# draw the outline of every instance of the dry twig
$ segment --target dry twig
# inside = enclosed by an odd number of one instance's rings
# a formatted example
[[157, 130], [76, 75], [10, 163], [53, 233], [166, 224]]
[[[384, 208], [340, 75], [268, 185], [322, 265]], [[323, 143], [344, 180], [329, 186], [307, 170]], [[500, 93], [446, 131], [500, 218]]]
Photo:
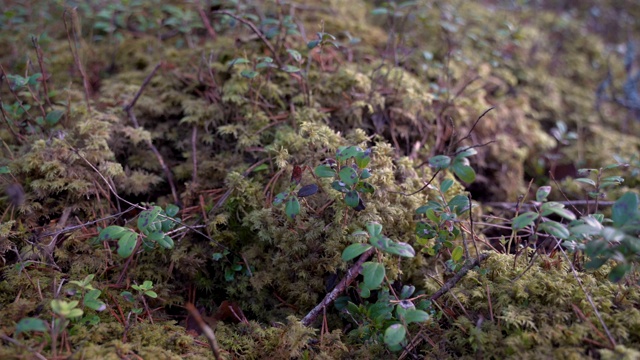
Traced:
[[207, 324], [202, 318], [202, 317], [198, 311], [192, 303], [186, 303], [185, 307], [196, 322], [209, 342], [211, 349], [216, 360], [221, 360], [220, 351], [218, 346], [214, 331]]
[[362, 254], [357, 262], [352, 267], [347, 270], [347, 274], [333, 290], [325, 296], [323, 300], [302, 319], [302, 324], [305, 326], [309, 326], [325, 308], [331, 304], [349, 285], [359, 274], [363, 263], [374, 253], [375, 249], [372, 248]]
[[[146, 140], [147, 144], [158, 160], [164, 172], [171, 189], [171, 190], [175, 205], [181, 206], [181, 202], [175, 186], [172, 173], [166, 164], [158, 149], [153, 144], [151, 139]], [[149, 83], [162, 63], [158, 63], [146, 78], [138, 91], [135, 95], [132, 101], [123, 108], [128, 115], [135, 129], [140, 128], [137, 119], [133, 111], [133, 108], [141, 95], [144, 89]]]

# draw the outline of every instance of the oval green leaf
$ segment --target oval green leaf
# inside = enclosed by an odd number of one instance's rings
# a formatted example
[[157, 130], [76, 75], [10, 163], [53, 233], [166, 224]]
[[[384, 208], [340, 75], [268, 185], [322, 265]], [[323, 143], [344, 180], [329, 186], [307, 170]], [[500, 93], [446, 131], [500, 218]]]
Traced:
[[292, 196], [294, 197], [290, 197], [286, 204], [285, 208], [285, 212], [287, 216], [291, 219], [294, 219], [296, 215], [300, 214], [300, 204], [297, 198], [298, 197]]
[[47, 332], [48, 330], [46, 324], [43, 320], [36, 318], [23, 318], [16, 324], [15, 335], [17, 335], [23, 332], [33, 332], [31, 331]]
[[453, 172], [463, 181], [467, 183], [471, 183], [475, 180], [476, 176], [475, 172], [471, 166], [467, 165], [459, 161], [455, 161], [452, 167]]
[[560, 223], [553, 221], [547, 221], [539, 225], [538, 229], [558, 238], [563, 239], [567, 239], [570, 235], [570, 233], [566, 226]]
[[522, 214], [521, 214], [514, 219], [512, 225], [513, 230], [518, 230], [530, 225], [537, 219], [538, 215], [537, 213], [533, 212], [526, 212]]
[[406, 330], [402, 324], [393, 324], [386, 329], [384, 335], [384, 341], [386, 345], [391, 346], [397, 345], [402, 342], [405, 338], [406, 334]]
[[362, 254], [372, 248], [372, 246], [368, 244], [357, 243], [355, 244], [349, 245], [348, 247], [343, 250], [342, 256], [342, 260], [344, 261], [348, 261]]
[[438, 155], [429, 159], [429, 163], [431, 167], [433, 167], [437, 169], [446, 169], [451, 163], [451, 159], [449, 156], [443, 155]]
[[121, 238], [125, 233], [130, 231], [128, 229], [123, 227], [112, 225], [113, 226], [109, 226], [101, 231], [98, 237], [99, 242], [100, 241], [108, 241], [117, 240]]
[[123, 258], [128, 258], [133, 252], [135, 248], [137, 241], [137, 234], [133, 232], [129, 232], [121, 237], [118, 243], [118, 247], [117, 254]]
[[407, 324], [414, 323], [418, 323], [427, 321], [430, 318], [429, 314], [424, 311], [420, 310], [412, 309], [407, 309], [404, 317]]
[[385, 273], [385, 269], [383, 264], [376, 262], [370, 262], [365, 262], [362, 266], [362, 274], [364, 278], [364, 285], [369, 289], [375, 289], [379, 287], [384, 279]]
[[339, 174], [340, 180], [348, 186], [351, 186], [355, 184], [358, 180], [358, 175], [356, 171], [352, 168], [350, 167], [345, 167], [340, 170]]
[[325, 178], [329, 178], [334, 177], [336, 173], [334, 169], [329, 165], [323, 164], [324, 165], [320, 165], [315, 168], [314, 172], [318, 177]]
[[347, 193], [345, 197], [345, 201], [346, 205], [353, 208], [357, 207], [360, 201], [360, 198], [358, 192], [354, 190], [352, 190]]

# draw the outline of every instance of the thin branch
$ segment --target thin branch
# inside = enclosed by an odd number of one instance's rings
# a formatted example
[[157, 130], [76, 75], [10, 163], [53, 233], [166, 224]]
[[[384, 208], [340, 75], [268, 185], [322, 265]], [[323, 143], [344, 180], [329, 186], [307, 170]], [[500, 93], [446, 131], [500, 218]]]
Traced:
[[[149, 147], [156, 157], [164, 172], [171, 189], [172, 195], [175, 203], [180, 207], [181, 202], [176, 189], [171, 171], [164, 160], [158, 149], [153, 144], [151, 139], [147, 139], [146, 142]], [[140, 88], [130, 103], [124, 106], [124, 110], [128, 115], [135, 129], [140, 127], [139, 126], [137, 119], [133, 111], [133, 108], [145, 88], [149, 83], [161, 65], [159, 62], [145, 79]]]
[[[229, 188], [221, 197], [211, 210], [212, 211], [222, 206], [226, 201], [233, 191], [234, 190], [233, 188]], [[267, 159], [264, 159], [257, 162], [252, 165], [243, 173], [243, 177], [245, 177], [249, 175], [256, 167], [267, 161]]]
[[[146, 210], [148, 209], [137, 204], [132, 203], [123, 198], [116, 192], [114, 188], [104, 176], [100, 173], [98, 169], [85, 158], [78, 150], [67, 144], [76, 154], [90, 166], [107, 185], [112, 194], [119, 200], [129, 205], [141, 210]], [[185, 223], [168, 216], [160, 214], [158, 216], [174, 222], [181, 226], [183, 226], [208, 240], [209, 241], [224, 249], [229, 250], [228, 248], [219, 242], [213, 239], [208, 235]], [[232, 254], [237, 254], [230, 250]]]
[[214, 331], [209, 327], [193, 304], [188, 302], [185, 306], [186, 309], [196, 322], [209, 342], [211, 349], [216, 360], [221, 360], [220, 351], [218, 346]]
[[267, 47], [272, 54], [274, 60], [280, 68], [283, 65], [274, 47], [256, 26], [251, 22], [228, 11], [222, 10], [218, 11], [213, 11], [214, 14], [226, 15], [231, 17], [245, 25], [249, 27], [262, 41]]
[[[90, 87], [86, 73], [82, 64], [79, 57], [77, 44], [78, 36], [76, 28], [79, 28], [78, 23], [77, 16], [78, 18], [77, 12], [75, 8], [71, 9], [65, 9], [63, 16], [63, 21], [66, 32], [69, 45], [75, 64], [79, 71], [83, 82], [84, 93], [88, 111], [90, 114], [91, 110], [89, 99], [89, 89]], [[67, 13], [70, 13], [71, 19], [71, 31], [69, 28], [67, 21]], [[71, 35], [73, 35], [73, 40], [71, 39]]]
[[210, 38], [215, 41], [217, 37], [217, 35], [205, 13], [200, 1], [198, 3], [198, 12], [201, 19], [205, 27]]
[[469, 138], [471, 134], [474, 130], [476, 126], [483, 117], [488, 113], [496, 107], [490, 107], [490, 108], [484, 111], [477, 119], [474, 123], [466, 136], [458, 140], [453, 147], [455, 148], [458, 144], [464, 140]]
[[[529, 209], [534, 208], [540, 204], [526, 204], [515, 202], [488, 202], [486, 203], [482, 203], [483, 206], [487, 206], [497, 208], [501, 208], [507, 210], [512, 210]], [[570, 206], [588, 206], [591, 202], [587, 200], [574, 200], [572, 201], [557, 201], [557, 203]], [[616, 203], [612, 201], [608, 201], [606, 202], [600, 202], [599, 206], [600, 205], [605, 206], [611, 206]]]
[[[5, 111], [3, 106], [0, 106], [0, 115], [1, 113], [3, 119], [6, 123], [8, 128], [14, 137], [18, 142], [19, 143], [21, 143], [26, 140], [26, 138], [14, 130]], [[0, 103], [2, 103], [1, 96], [0, 98]]]
[[361, 255], [358, 261], [352, 267], [347, 270], [347, 274], [333, 290], [325, 296], [323, 300], [302, 319], [302, 324], [305, 326], [309, 326], [325, 308], [331, 304], [343, 292], [344, 292], [349, 285], [359, 274], [363, 263], [374, 253], [375, 249], [371, 248]]
[[193, 127], [192, 132], [192, 136], [191, 140], [192, 144], [192, 154], [193, 170], [192, 181], [195, 185], [197, 182], [197, 125], [194, 124]]
[[577, 272], [571, 261], [568, 257], [564, 249], [560, 246], [558, 247], [564, 256], [571, 268], [574, 277], [580, 286], [592, 308], [594, 312], [605, 332], [611, 345], [611, 349], [616, 347], [616, 342], [601, 316], [597, 308], [590, 295], [586, 290], [582, 282], [578, 276]]
[[465, 265], [457, 272], [455, 276], [450, 279], [437, 291], [429, 298], [432, 302], [436, 300], [445, 294], [459, 282], [466, 274], [470, 270], [476, 266], [480, 265], [480, 262], [489, 257], [489, 253], [484, 253], [479, 255], [477, 259], [473, 259]]
[[470, 235], [475, 248], [478, 262], [479, 265], [481, 262], [480, 257], [480, 253], [475, 239], [474, 228], [473, 216], [472, 211], [473, 208], [472, 203], [472, 199], [471, 194], [468, 194], [469, 206], [470, 227]]
[[45, 95], [45, 102], [50, 109], [52, 106], [51, 101], [49, 97], [49, 93], [47, 81], [47, 75], [44, 64], [43, 57], [44, 59], [43, 53], [38, 41], [38, 37], [32, 36], [31, 39], [34, 47], [36, 51], [38, 62], [42, 76], [42, 82]]
[[395, 193], [400, 194], [406, 196], [411, 196], [416, 194], [422, 191], [428, 187], [433, 181], [437, 175], [438, 175], [441, 170], [442, 169], [438, 169], [433, 175], [429, 181], [422, 187], [416, 191], [408, 194], [406, 194], [402, 192], [388, 191], [391, 193]]
[[24, 348], [33, 354], [34, 357], [40, 360], [47, 360], [46, 357], [45, 357], [38, 352], [31, 348], [8, 336], [3, 333], [0, 333], [0, 338], [17, 346]]

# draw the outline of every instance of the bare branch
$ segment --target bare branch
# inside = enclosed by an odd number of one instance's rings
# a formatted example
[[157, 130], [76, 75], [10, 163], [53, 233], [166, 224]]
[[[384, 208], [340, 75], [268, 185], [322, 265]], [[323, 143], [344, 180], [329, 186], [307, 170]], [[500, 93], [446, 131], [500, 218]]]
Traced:
[[[149, 139], [145, 141], [156, 157], [164, 172], [171, 189], [172, 195], [175, 203], [180, 206], [181, 202], [174, 183], [172, 172], [166, 164], [158, 149], [153, 145], [152, 140]], [[158, 63], [151, 72], [145, 79], [143, 83], [131, 102], [122, 108], [128, 115], [135, 129], [140, 127], [139, 126], [137, 119], [133, 111], [133, 108], [143, 91], [160, 67], [161, 63]]]
[[309, 326], [324, 309], [332, 303], [343, 292], [344, 292], [349, 285], [359, 274], [363, 263], [374, 253], [375, 249], [371, 248], [360, 256], [359, 260], [352, 267], [347, 270], [347, 274], [335, 288], [331, 292], [327, 294], [323, 300], [302, 319], [302, 324], [305, 326]]
[[272, 54], [275, 62], [281, 67], [282, 63], [274, 47], [256, 26], [251, 22], [228, 11], [222, 10], [217, 11], [213, 11], [214, 14], [226, 15], [231, 17], [249, 27], [262, 41], [267, 47]]

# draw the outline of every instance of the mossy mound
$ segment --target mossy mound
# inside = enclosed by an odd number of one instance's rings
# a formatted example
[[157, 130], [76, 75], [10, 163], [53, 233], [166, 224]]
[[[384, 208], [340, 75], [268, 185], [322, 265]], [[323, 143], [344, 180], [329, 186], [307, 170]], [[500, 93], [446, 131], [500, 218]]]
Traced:
[[[528, 263], [527, 249], [520, 249], [520, 258], [496, 252], [429, 308], [430, 321], [406, 326], [414, 337], [402, 351], [390, 352], [381, 333], [367, 333], [351, 314], [328, 306], [320, 331], [299, 322], [345, 275], [350, 265], [340, 256], [370, 221], [383, 224], [385, 236], [414, 247], [418, 255], [407, 260], [379, 252], [374, 259], [384, 266], [390, 292], [412, 284], [419, 299], [437, 291], [452, 274], [452, 249], [477, 238], [482, 251], [500, 246], [488, 233], [511, 234], [494, 224], [496, 209], [477, 207], [442, 225], [442, 229], [465, 225], [437, 257], [429, 252], [435, 241], [416, 241], [416, 209], [430, 201], [448, 201], [469, 193], [475, 203], [516, 201], [554, 180], [563, 181], [563, 196], [556, 189], [549, 198], [581, 197], [586, 189], [573, 181], [579, 167], [599, 168], [619, 160], [631, 162], [629, 168], [612, 170], [628, 180], [610, 193], [611, 197], [638, 186], [640, 142], [637, 112], [626, 105], [638, 91], [629, 80], [636, 76], [632, 45], [618, 46], [625, 39], [598, 26], [593, 9], [599, 9], [602, 21], [614, 25], [615, 6], [591, 2], [559, 11], [564, 2], [547, 1], [541, 8], [500, 2], [426, 1], [385, 4], [367, 1], [271, 4], [222, 1], [200, 6], [156, 0], [125, 5], [83, 2], [12, 4], [0, 17], [3, 75], [0, 180], [7, 194], [0, 198], [0, 316], [0, 357], [143, 358], [213, 358], [206, 342], [182, 306], [191, 301], [215, 329], [224, 359], [384, 358], [409, 355], [442, 358], [501, 357], [634, 358], [640, 349], [640, 300], [633, 282], [614, 284], [606, 280], [607, 269], [577, 272], [584, 290], [561, 253]], [[363, 209], [354, 212], [328, 178], [319, 178], [313, 168], [335, 157], [341, 145], [371, 149], [371, 193], [362, 192]], [[460, 145], [478, 150], [471, 160], [475, 181], [467, 184], [452, 172], [427, 166], [434, 155], [457, 156]], [[300, 197], [300, 209], [293, 215], [274, 201], [278, 194], [299, 191], [297, 185], [317, 185], [314, 196]], [[139, 221], [157, 206], [160, 218], [177, 220], [154, 240]], [[85, 314], [71, 322], [51, 305], [53, 300], [78, 301]], [[102, 231], [112, 225], [133, 233], [133, 245]], [[354, 285], [345, 292], [350, 301], [363, 305], [368, 302]], [[604, 333], [588, 297], [590, 295], [617, 346]], [[637, 23], [624, 21], [615, 24], [637, 35]], [[138, 289], [146, 280], [154, 283], [151, 293]], [[640, 17], [636, 3], [628, 0], [627, 9]], [[179, 205], [180, 213], [168, 216], [170, 203]], [[225, 314], [227, 301], [242, 313]], [[469, 212], [477, 222], [468, 224]]]

